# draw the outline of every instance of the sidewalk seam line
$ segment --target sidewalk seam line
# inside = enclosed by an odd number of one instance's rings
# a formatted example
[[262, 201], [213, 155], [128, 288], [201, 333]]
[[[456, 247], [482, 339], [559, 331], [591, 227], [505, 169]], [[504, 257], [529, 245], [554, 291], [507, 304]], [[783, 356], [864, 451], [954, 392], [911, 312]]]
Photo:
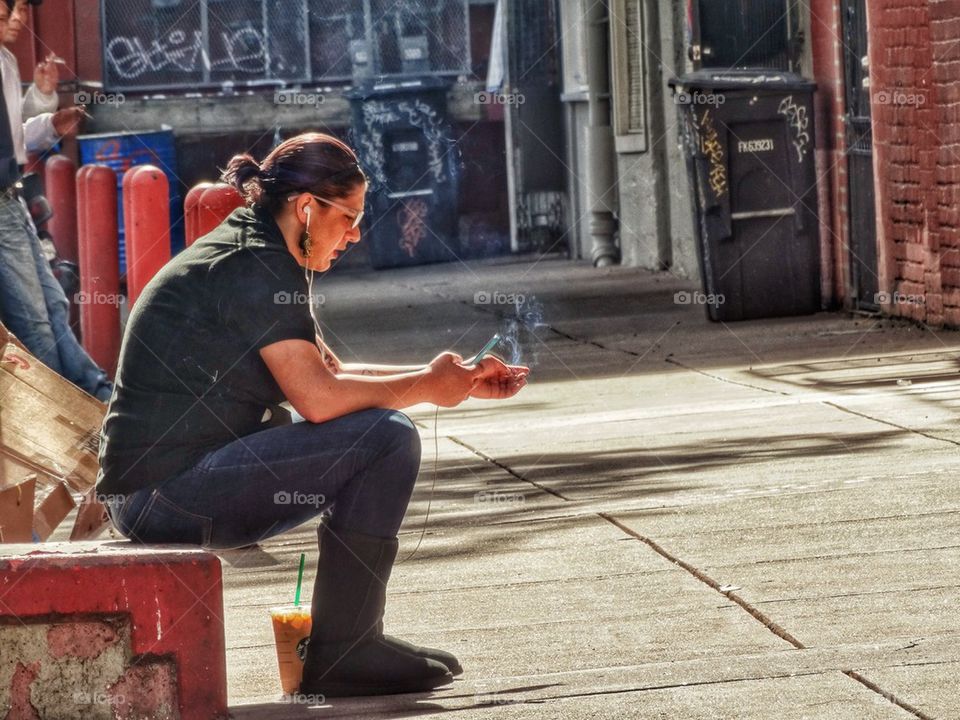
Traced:
[[794, 397], [794, 395], [784, 391], [772, 389], [735, 380], [718, 375], [686, 364], [671, 357], [666, 357], [665, 362], [720, 382], [780, 396], [787, 397]]
[[850, 409], [832, 401], [822, 401], [824, 405], [830, 406], [843, 412], [882, 424], [936, 441], [943, 442], [956, 446], [960, 446], [960, 442], [946, 438], [940, 437], [912, 428]]
[[854, 670], [845, 670], [844, 674], [885, 699], [891, 703], [912, 714], [921, 720], [934, 720], [934, 718], [909, 704], [899, 699], [892, 693], [886, 691]]
[[524, 477], [513, 470], [509, 467], [463, 441], [453, 436], [447, 435], [448, 439], [466, 449], [495, 466], [500, 468], [522, 482], [530, 484], [547, 493], [567, 502], [572, 500], [561, 493], [546, 486]]
[[[777, 636], [801, 650], [808, 649], [780, 626], [758, 609], [731, 591], [722, 591], [718, 583], [697, 568], [671, 554], [652, 540], [641, 535], [606, 513], [598, 513], [599, 516], [628, 534], [652, 548], [656, 552], [685, 570], [738, 605]], [[918, 709], [899, 699], [892, 693], [886, 691], [853, 670], [843, 670], [842, 673], [888, 701], [922, 720], [935, 720]]]
[[[740, 607], [774, 634], [797, 649], [804, 650], [808, 648], [765, 614], [732, 591], [723, 591], [718, 583], [700, 570], [670, 553], [654, 541], [640, 534], [605, 512], [596, 512], [597, 516], [644, 544], [669, 561], [678, 566]], [[935, 720], [918, 709], [899, 699], [892, 693], [886, 691], [854, 670], [840, 670], [844, 675], [884, 698], [892, 704], [922, 720]], [[530, 484], [566, 502], [571, 500], [559, 492], [524, 477], [506, 465], [455, 437], [448, 435], [448, 439], [470, 451], [519, 480]]]
[[648, 546], [666, 559], [682, 568], [699, 580], [738, 605], [770, 631], [797, 649], [805, 649], [807, 647], [758, 609], [731, 591], [722, 590], [720, 584], [692, 565], [675, 556], [654, 541], [638, 533], [607, 513], [599, 512], [599, 516], [624, 532]]

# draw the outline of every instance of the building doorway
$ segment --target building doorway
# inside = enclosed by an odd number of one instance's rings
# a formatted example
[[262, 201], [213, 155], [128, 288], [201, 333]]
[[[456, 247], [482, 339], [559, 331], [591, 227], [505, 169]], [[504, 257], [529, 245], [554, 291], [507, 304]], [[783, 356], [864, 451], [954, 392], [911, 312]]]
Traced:
[[868, 40], [866, 0], [842, 0], [844, 44], [843, 50], [846, 88], [846, 126], [845, 133], [848, 164], [849, 230], [849, 251], [851, 294], [855, 308], [873, 311], [880, 310], [877, 296], [879, 289], [873, 151], [869, 79]]

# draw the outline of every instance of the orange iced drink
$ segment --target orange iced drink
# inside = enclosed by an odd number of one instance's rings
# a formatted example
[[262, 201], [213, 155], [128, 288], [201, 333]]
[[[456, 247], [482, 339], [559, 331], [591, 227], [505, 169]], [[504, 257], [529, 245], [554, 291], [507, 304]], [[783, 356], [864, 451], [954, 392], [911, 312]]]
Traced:
[[312, 624], [309, 607], [279, 607], [270, 610], [274, 632], [282, 690], [286, 694], [290, 695], [298, 692], [302, 677], [307, 641], [310, 635]]

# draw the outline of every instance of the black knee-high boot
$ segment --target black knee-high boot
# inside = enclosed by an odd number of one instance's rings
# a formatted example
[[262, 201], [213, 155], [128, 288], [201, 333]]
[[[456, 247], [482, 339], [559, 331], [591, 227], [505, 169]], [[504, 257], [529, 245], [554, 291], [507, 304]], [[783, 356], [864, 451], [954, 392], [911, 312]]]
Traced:
[[426, 691], [450, 683], [453, 677], [446, 665], [416, 652], [414, 647], [383, 637], [382, 626], [387, 583], [397, 554], [398, 541], [357, 533], [330, 530], [323, 522], [318, 529], [320, 553], [312, 606], [312, 631], [308, 646], [300, 692], [304, 694], [320, 694], [330, 697], [391, 694]]

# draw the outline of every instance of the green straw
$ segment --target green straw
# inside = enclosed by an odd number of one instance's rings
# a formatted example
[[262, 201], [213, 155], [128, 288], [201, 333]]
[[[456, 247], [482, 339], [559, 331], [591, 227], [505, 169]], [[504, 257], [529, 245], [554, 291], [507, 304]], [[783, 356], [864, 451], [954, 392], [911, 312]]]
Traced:
[[298, 576], [295, 598], [295, 607], [300, 607], [300, 603], [302, 583], [305, 561], [305, 553], [301, 553], [300, 558]]

